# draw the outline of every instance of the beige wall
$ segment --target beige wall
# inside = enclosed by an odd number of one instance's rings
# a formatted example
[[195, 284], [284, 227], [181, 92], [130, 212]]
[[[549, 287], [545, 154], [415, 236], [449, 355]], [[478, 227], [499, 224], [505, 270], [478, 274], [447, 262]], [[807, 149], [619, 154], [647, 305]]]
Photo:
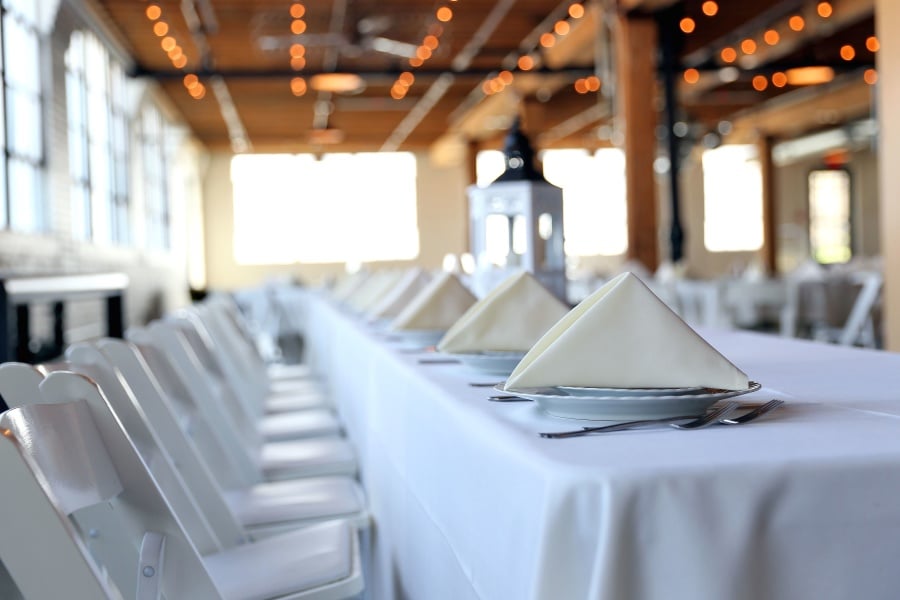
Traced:
[[896, 168], [900, 163], [900, 113], [896, 109], [900, 95], [900, 40], [896, 33], [900, 27], [900, 4], [895, 0], [876, 0], [876, 31], [881, 47], [876, 57], [879, 77], [877, 92], [878, 115], [880, 128], [879, 143], [879, 158], [886, 167], [880, 170], [880, 201], [882, 252], [884, 259], [885, 289], [884, 293], [885, 345], [889, 350], [900, 351], [900, 201], [900, 174]]
[[[234, 260], [232, 248], [233, 227], [232, 190], [230, 175], [231, 153], [215, 153], [210, 156], [203, 180], [206, 269], [208, 284], [212, 289], [233, 289], [256, 285], [271, 277], [288, 275], [310, 283], [317, 282], [326, 276], [344, 272], [344, 265], [336, 263], [324, 264], [264, 265], [238, 265]], [[379, 263], [375, 266], [393, 266], [415, 264], [430, 268], [439, 268], [446, 253], [464, 253], [469, 245], [466, 236], [467, 209], [465, 187], [466, 179], [465, 170], [461, 167], [439, 167], [432, 164], [426, 154], [418, 154], [417, 159], [417, 204], [420, 251], [419, 257], [414, 261]]]

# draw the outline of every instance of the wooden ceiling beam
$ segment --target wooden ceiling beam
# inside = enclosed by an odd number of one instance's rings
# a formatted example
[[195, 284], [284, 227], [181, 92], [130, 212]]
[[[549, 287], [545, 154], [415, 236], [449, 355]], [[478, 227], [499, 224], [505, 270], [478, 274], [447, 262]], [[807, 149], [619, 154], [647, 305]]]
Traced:
[[776, 139], [789, 139], [824, 128], [830, 127], [864, 117], [871, 113], [873, 88], [863, 82], [860, 77], [849, 76], [828, 85], [802, 89], [784, 94], [757, 109], [748, 110], [738, 114], [732, 121], [732, 132], [725, 138], [728, 143], [753, 143], [761, 137], [772, 137]]

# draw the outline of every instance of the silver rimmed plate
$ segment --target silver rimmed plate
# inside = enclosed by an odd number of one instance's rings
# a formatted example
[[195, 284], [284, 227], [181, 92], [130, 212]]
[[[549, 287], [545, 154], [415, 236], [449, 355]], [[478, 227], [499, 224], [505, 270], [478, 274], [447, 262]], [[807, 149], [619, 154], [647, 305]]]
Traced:
[[395, 329], [388, 332], [393, 337], [404, 343], [413, 344], [419, 346], [432, 346], [438, 343], [446, 332], [442, 330], [403, 330]]
[[526, 352], [517, 352], [485, 351], [484, 352], [466, 353], [449, 353], [448, 356], [458, 359], [462, 363], [469, 367], [482, 373], [493, 375], [509, 375], [515, 368], [524, 356]]
[[564, 392], [566, 395], [592, 398], [597, 397], [647, 397], [670, 396], [679, 396], [696, 394], [709, 389], [701, 387], [669, 388], [601, 388], [566, 386], [558, 386], [554, 389]]
[[[745, 390], [727, 390], [708, 388], [673, 388], [669, 390], [651, 389], [639, 390], [615, 388], [579, 388], [579, 394], [570, 393], [558, 387], [506, 390], [501, 383], [494, 387], [498, 392], [514, 395], [534, 401], [542, 410], [554, 416], [577, 419], [618, 421], [669, 417], [683, 415], [702, 414], [713, 404], [721, 400], [757, 391], [761, 387], [759, 383], [751, 382]], [[664, 393], [676, 391], [684, 393]]]

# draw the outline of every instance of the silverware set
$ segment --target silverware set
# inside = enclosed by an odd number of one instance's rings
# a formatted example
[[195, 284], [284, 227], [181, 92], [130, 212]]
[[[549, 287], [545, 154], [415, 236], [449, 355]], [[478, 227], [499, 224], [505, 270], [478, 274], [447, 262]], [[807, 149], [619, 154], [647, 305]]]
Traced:
[[692, 430], [704, 428], [715, 424], [730, 425], [740, 425], [750, 422], [759, 418], [783, 404], [783, 400], [774, 399], [763, 404], [751, 407], [749, 411], [739, 415], [734, 414], [747, 406], [735, 401], [730, 401], [718, 405], [708, 412], [700, 416], [694, 415], [678, 416], [659, 419], [651, 419], [622, 422], [603, 426], [587, 427], [576, 430], [561, 432], [551, 432], [539, 433], [540, 437], [551, 439], [559, 439], [582, 436], [597, 433], [604, 433], [657, 425], [667, 425], [675, 429]]

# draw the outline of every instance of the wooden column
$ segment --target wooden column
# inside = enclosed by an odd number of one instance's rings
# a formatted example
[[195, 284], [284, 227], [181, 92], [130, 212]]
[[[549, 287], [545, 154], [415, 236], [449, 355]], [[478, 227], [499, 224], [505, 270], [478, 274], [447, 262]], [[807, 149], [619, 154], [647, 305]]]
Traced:
[[778, 249], [776, 207], [775, 203], [776, 191], [776, 170], [772, 155], [773, 141], [771, 137], [761, 137], [757, 145], [761, 171], [762, 187], [763, 215], [763, 232], [764, 236], [762, 254], [763, 263], [769, 275], [775, 275], [777, 271], [777, 253]]
[[896, 109], [900, 100], [900, 71], [897, 67], [900, 63], [900, 38], [896, 34], [900, 25], [900, 4], [895, 0], [875, 0], [876, 32], [881, 46], [876, 58], [878, 77], [876, 105], [879, 124], [878, 146], [880, 243], [883, 262], [884, 285], [883, 318], [886, 350], [900, 351], [900, 201], [900, 178], [896, 172], [900, 159], [900, 113]]
[[658, 264], [658, 213], [655, 176], [653, 165], [656, 155], [657, 140], [655, 133], [657, 114], [655, 103], [656, 83], [657, 26], [651, 18], [618, 14], [615, 33], [617, 92], [617, 126], [623, 131], [626, 163], [626, 193], [628, 216], [628, 257], [639, 261], [653, 272]]
[[[480, 143], [476, 140], [468, 140], [466, 144], [465, 163], [467, 182], [466, 188], [477, 183], [477, 155], [481, 148]], [[468, 195], [463, 200], [465, 217], [463, 230], [464, 238], [464, 246], [468, 252], [472, 251], [473, 246], [471, 238], [471, 226], [469, 214], [469, 204]]]

